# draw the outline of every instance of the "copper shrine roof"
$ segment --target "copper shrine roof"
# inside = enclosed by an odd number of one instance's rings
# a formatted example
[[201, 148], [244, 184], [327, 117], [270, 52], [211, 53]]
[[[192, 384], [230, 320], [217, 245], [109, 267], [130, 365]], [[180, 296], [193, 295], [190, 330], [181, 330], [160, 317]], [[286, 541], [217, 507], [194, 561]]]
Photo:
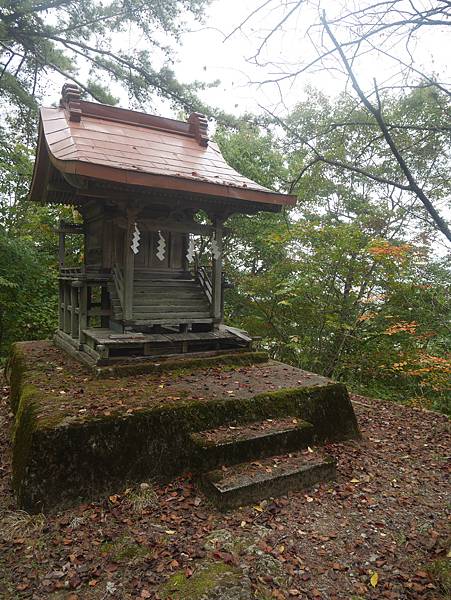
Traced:
[[[40, 108], [40, 134], [37, 162], [49, 160], [58, 171], [90, 178], [148, 187], [171, 189], [279, 205], [294, 205], [296, 197], [270, 190], [240, 174], [226, 163], [217, 144], [208, 139], [206, 118], [194, 112], [188, 122], [173, 120], [115, 107], [80, 100], [75, 95], [71, 96], [72, 88], [68, 85], [69, 91], [58, 108]], [[30, 196], [32, 200], [41, 200], [43, 165], [36, 164]]]

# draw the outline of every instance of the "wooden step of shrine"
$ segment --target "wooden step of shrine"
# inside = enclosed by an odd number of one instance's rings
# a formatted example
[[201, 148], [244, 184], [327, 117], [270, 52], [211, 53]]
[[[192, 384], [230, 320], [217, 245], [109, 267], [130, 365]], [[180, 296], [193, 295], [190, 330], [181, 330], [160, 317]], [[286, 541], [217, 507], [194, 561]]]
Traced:
[[331, 457], [322, 455], [318, 450], [311, 452], [306, 451], [270, 457], [257, 461], [251, 461], [210, 471], [201, 476], [199, 483], [200, 487], [211, 501], [221, 509], [227, 509], [261, 501], [268, 498], [284, 495], [291, 491], [306, 489], [320, 483], [334, 479], [336, 475], [336, 463]]
[[170, 287], [192, 287], [194, 288], [199, 287], [199, 283], [193, 279], [171, 279], [167, 278], [157, 279], [151, 278], [153, 279], [134, 280], [134, 287], [147, 288]]
[[[181, 302], [177, 303], [173, 302], [164, 304], [161, 301], [157, 303], [147, 302], [146, 304], [140, 303], [133, 304], [133, 314], [142, 313], [166, 313], [175, 312], [173, 313], [190, 311], [199, 312], [206, 312], [210, 315], [210, 307], [208, 303], [201, 303], [197, 302], [187, 303]], [[113, 302], [113, 310], [121, 310], [121, 303], [117, 300]]]
[[[173, 298], [157, 296], [159, 297], [151, 296], [141, 296], [137, 295], [133, 299], [133, 307], [139, 309], [140, 306], [147, 307], [151, 307], [154, 311], [154, 307], [163, 306], [181, 306], [182, 308], [186, 306], [191, 307], [201, 306], [202, 307], [209, 308], [210, 306], [206, 298], [199, 297]], [[112, 302], [113, 306], [120, 306], [120, 302], [119, 298], [113, 298]]]
[[[160, 307], [160, 311], [144, 310], [134, 310], [131, 321], [132, 323], [155, 324], [163, 323], [172, 324], [176, 323], [178, 324], [183, 323], [200, 322], [199, 319], [203, 322], [212, 322], [211, 314], [208, 310], [202, 311], [197, 311], [172, 312], [165, 307], [163, 308]], [[122, 320], [122, 311], [118, 310], [113, 313], [116, 320]]]
[[141, 327], [147, 327], [155, 325], [169, 326], [180, 325], [186, 325], [190, 326], [194, 323], [199, 324], [213, 324], [213, 317], [203, 317], [189, 314], [185, 316], [176, 315], [174, 316], [165, 315], [160, 318], [147, 316], [142, 318], [137, 318], [134, 316], [132, 321], [130, 321], [130, 326]]
[[163, 296], [172, 298], [195, 297], [205, 297], [205, 295], [200, 287], [196, 286], [183, 286], [163, 287], [165, 286], [155, 287], [135, 286], [133, 292], [134, 298], [140, 295], [149, 297], [156, 296]]
[[[194, 323], [208, 324], [213, 323], [210, 304], [198, 281], [189, 274], [179, 278], [161, 278], [153, 272], [151, 276], [147, 273], [135, 274], [133, 297], [132, 317], [127, 321], [127, 325], [139, 327], [147, 327], [157, 325], [190, 325]], [[118, 322], [124, 322], [122, 306], [116, 290], [113, 283], [109, 287], [111, 303], [113, 311], [113, 319]]]
[[198, 465], [203, 470], [212, 469], [224, 464], [232, 465], [251, 459], [259, 459], [305, 448], [313, 443], [313, 426], [309, 423], [296, 417], [270, 419], [235, 425], [227, 424], [212, 430], [191, 433], [190, 438], [194, 446]]
[[139, 269], [135, 268], [134, 273], [134, 277], [135, 281], [143, 280], [160, 279], [158, 280], [167, 279], [180, 279], [184, 280], [189, 279], [193, 279], [193, 275], [188, 271], [181, 270], [179, 271], [171, 269], [172, 270], [164, 269], [158, 270], [154, 269], [150, 270], [143, 269]]
[[[162, 309], [158, 312], [147, 311], [145, 310], [135, 311], [131, 320], [131, 323], [136, 323], [140, 321], [150, 324], [154, 322], [160, 322], [164, 321], [175, 326], [175, 324], [199, 322], [199, 319], [212, 319], [210, 312], [208, 310], [192, 312], [181, 312], [181, 308], [176, 311]], [[113, 312], [115, 320], [123, 320], [123, 313], [118, 309]]]

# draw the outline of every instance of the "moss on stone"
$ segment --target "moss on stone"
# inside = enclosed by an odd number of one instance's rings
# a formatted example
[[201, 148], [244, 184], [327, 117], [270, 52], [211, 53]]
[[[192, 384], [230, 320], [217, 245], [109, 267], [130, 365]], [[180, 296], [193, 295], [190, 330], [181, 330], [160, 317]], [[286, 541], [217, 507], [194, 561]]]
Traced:
[[[12, 371], [17, 370], [14, 390], [18, 397], [13, 446], [13, 483], [21, 506], [34, 512], [70, 505], [79, 499], [90, 499], [117, 487], [149, 479], [167, 480], [185, 471], [192, 471], [202, 467], [197, 448], [190, 437], [192, 433], [231, 423], [239, 424], [266, 419], [290, 416], [312, 423], [314, 430], [314, 443], [358, 437], [357, 423], [346, 389], [342, 384], [330, 383], [282, 389], [250, 396], [223, 397], [208, 399], [187, 399], [177, 389], [178, 400], [174, 402], [158, 396], [155, 402], [150, 396], [147, 406], [127, 410], [127, 405], [112, 405], [110, 414], [86, 414], [74, 408], [69, 394], [64, 402], [57, 396], [48, 396], [54, 386], [52, 376], [62, 370], [46, 364], [40, 373], [36, 360], [33, 371], [27, 369], [27, 348], [18, 344], [14, 351]], [[117, 381], [97, 381], [100, 397], [107, 399], [110, 386], [119, 386]], [[146, 394], [161, 393], [156, 382], [150, 382], [152, 387], [146, 388]], [[208, 381], [208, 372], [198, 375]], [[134, 382], [123, 383], [124, 390]], [[238, 355], [227, 355], [235, 360]]]
[[234, 368], [266, 362], [268, 361], [268, 355], [264, 352], [235, 352], [206, 357], [166, 360], [159, 362], [142, 362], [130, 364], [122, 364], [96, 369], [97, 378], [120, 377], [145, 374], [157, 374], [169, 372], [174, 376], [178, 374], [185, 374], [196, 369], [202, 369], [220, 366], [228, 366]]
[[10, 387], [10, 404], [12, 412], [15, 414], [18, 408], [22, 391], [24, 376], [26, 369], [26, 360], [22, 345], [19, 342], [12, 345], [5, 369], [5, 371]]
[[100, 547], [100, 552], [103, 554], [107, 554], [111, 556], [111, 558], [118, 562], [128, 562], [134, 560], [134, 561], [148, 557], [149, 553], [149, 549], [143, 545], [139, 544], [131, 538], [125, 536], [120, 538], [119, 538], [113, 542], [105, 542]]
[[326, 386], [281, 390], [246, 398], [229, 398], [205, 402], [194, 400], [161, 405], [134, 412], [90, 418], [83, 422], [64, 423], [53, 428], [48, 427], [49, 423], [36, 418], [36, 390], [31, 390], [23, 396], [17, 415], [17, 424], [14, 443], [14, 486], [23, 506], [30, 510], [46, 510], [56, 503], [61, 506], [68, 500], [80, 497], [87, 498], [113, 486], [149, 478], [168, 479], [186, 470], [197, 470], [197, 455], [189, 433], [233, 422], [240, 423], [283, 416], [297, 416], [314, 424], [316, 440], [356, 437], [357, 429], [353, 424], [354, 416], [343, 387], [336, 390], [338, 383]]
[[427, 570], [443, 592], [446, 598], [451, 598], [451, 559], [447, 557], [443, 557], [433, 561], [427, 566]]
[[[240, 570], [221, 561], [212, 563], [204, 563], [188, 578], [183, 570], [171, 576], [165, 584], [160, 587], [159, 594], [162, 600], [168, 599], [175, 600], [201, 600], [208, 598], [208, 594], [219, 587], [224, 589], [225, 593], [228, 588], [239, 585], [242, 574]], [[224, 598], [227, 596], [220, 596]]]
[[25, 476], [26, 469], [29, 462], [29, 458], [33, 435], [36, 428], [36, 397], [38, 392], [34, 386], [27, 385], [22, 388], [14, 423], [13, 434], [13, 445], [14, 449], [13, 456], [13, 488], [18, 495], [20, 500], [20, 488]]

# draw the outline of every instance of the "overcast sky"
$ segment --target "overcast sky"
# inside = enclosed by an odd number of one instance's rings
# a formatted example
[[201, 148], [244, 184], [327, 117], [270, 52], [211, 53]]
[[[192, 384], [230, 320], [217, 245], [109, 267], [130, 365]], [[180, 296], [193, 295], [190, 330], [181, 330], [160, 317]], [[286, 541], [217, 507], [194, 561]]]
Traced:
[[[197, 80], [208, 82], [220, 80], [220, 86], [200, 93], [203, 100], [210, 105], [238, 115], [247, 112], [261, 112], [264, 107], [282, 116], [298, 102], [305, 99], [305, 86], [311, 85], [330, 95], [337, 95], [345, 88], [346, 78], [338, 72], [319, 69], [305, 73], [294, 80], [290, 79], [278, 84], [258, 85], [262, 81], [276, 77], [284, 70], [295, 70], [307, 57], [313, 57], [318, 50], [319, 38], [312, 33], [313, 44], [307, 34], [307, 26], [318, 21], [318, 9], [305, 8], [293, 14], [279, 33], [271, 38], [259, 56], [260, 66], [252, 60], [262, 40], [274, 25], [294, 3], [287, 0], [212, 0], [206, 11], [205, 24], [194, 23], [182, 37], [181, 44], [175, 48], [176, 63], [174, 67], [179, 80], [187, 83]], [[449, 68], [450, 44], [445, 32], [421, 28], [418, 39], [411, 41], [417, 66], [429, 74], [438, 73], [442, 80], [451, 80]], [[355, 69], [363, 86], [372, 87], [375, 76], [379, 85], [402, 83], [392, 75], [399, 70], [399, 66], [372, 52], [359, 60]], [[329, 20], [351, 5], [362, 5], [366, 0], [308, 0], [325, 10]], [[145, 49], [145, 40], [133, 30], [115, 36], [115, 43], [129, 51]], [[58, 98], [63, 79], [54, 74], [52, 84], [46, 90], [44, 103], [50, 104]], [[143, 109], [166, 116], [175, 116], [167, 103], [156, 100]], [[136, 108], [133, 101], [113, 83], [106, 82], [120, 99], [119, 105], [126, 108]], [[242, 29], [234, 30], [254, 11], [264, 3], [266, 8], [257, 12]], [[396, 45], [391, 49], [397, 54], [402, 54], [404, 46]], [[339, 40], [344, 41], [344, 32], [335, 30]], [[80, 65], [82, 74], [87, 74], [87, 66]], [[416, 0], [428, 4], [435, 0]], [[157, 55], [154, 67], [160, 66]]]
[[[226, 110], [241, 113], [246, 110], [257, 111], [261, 105], [274, 109], [280, 113], [296, 104], [302, 97], [306, 84], [310, 84], [330, 94], [337, 94], [344, 88], [345, 80], [343, 76], [322, 71], [301, 76], [296, 81], [288, 80], [279, 88], [273, 84], [261, 86], [251, 83], [271, 78], [287, 64], [295, 67], [307, 56], [312, 56], [315, 50], [306, 34], [306, 24], [319, 20], [317, 11], [305, 9], [293, 15], [285, 24], [282, 32], [272, 37], [260, 59], [264, 66], [258, 67], [249, 60], [255, 53], [262, 39], [285, 10], [282, 0], [272, 2], [247, 23], [244, 28], [225, 40], [225, 36], [229, 35], [252, 11], [263, 4], [262, 0], [213, 0], [207, 11], [205, 26], [196, 26], [183, 37], [183, 46], [178, 53], [180, 62], [176, 67], [177, 74], [182, 81], [197, 79], [206, 81], [221, 80], [220, 86], [203, 94], [204, 99]], [[434, 70], [444, 77], [448, 67], [450, 51], [449, 40], [435, 28], [432, 32], [423, 28], [418, 39], [412, 42], [415, 58], [419, 65], [431, 74]], [[391, 62], [373, 54], [359, 61], [358, 75], [366, 86], [372, 85], [373, 76], [379, 82], [399, 83], [393, 77], [394, 70]], [[330, 19], [345, 6], [356, 4], [347, 0], [323, 0], [319, 3]], [[395, 48], [397, 53], [403, 52], [403, 48]]]

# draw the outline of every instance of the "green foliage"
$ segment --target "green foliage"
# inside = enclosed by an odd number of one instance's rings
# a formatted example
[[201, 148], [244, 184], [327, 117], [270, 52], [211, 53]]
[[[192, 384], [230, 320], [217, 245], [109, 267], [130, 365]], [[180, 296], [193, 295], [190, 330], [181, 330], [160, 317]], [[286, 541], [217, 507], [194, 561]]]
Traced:
[[[149, 100], [149, 92], [162, 96], [177, 105], [191, 109], [202, 107], [194, 92], [200, 84], [184, 85], [177, 82], [170, 66], [173, 59], [173, 41], [177, 41], [188, 20], [200, 20], [206, 0], [167, 0], [160, 2], [109, 0], [100, 3], [95, 0], [0, 0], [0, 55], [3, 68], [0, 78], [0, 97], [23, 113], [36, 108], [36, 99], [45, 89], [50, 79], [59, 76], [75, 82], [88, 94], [99, 101], [115, 102], [108, 89], [110, 81], [117, 81], [127, 89], [131, 96], [141, 102]], [[143, 49], [134, 49], [128, 41], [133, 36], [139, 38]]]
[[56, 271], [53, 267], [54, 259], [50, 256], [42, 252], [37, 252], [33, 243], [26, 240], [16, 240], [9, 238], [0, 228], [0, 357], [6, 354], [9, 346], [13, 341], [24, 339], [40, 339], [48, 336], [56, 329], [57, 309], [57, 288]]
[[[229, 242], [227, 271], [236, 288], [227, 292], [226, 307], [229, 320], [262, 338], [262, 344], [274, 357], [300, 367], [342, 380], [360, 390], [449, 411], [450, 335], [450, 263], [434, 255], [434, 232], [422, 225], [420, 233], [417, 212], [409, 196], [358, 174], [336, 169], [324, 163], [317, 163], [296, 183], [300, 201], [291, 214], [236, 217], [230, 221], [234, 232]], [[296, 177], [310, 159], [298, 137], [317, 137], [317, 142], [329, 156], [345, 160], [358, 155], [373, 162], [372, 168], [386, 172], [390, 168], [389, 159], [384, 163], [384, 151], [368, 156], [368, 129], [363, 125], [345, 129], [335, 127], [346, 98], [333, 105], [321, 95], [312, 93], [308, 104], [300, 105], [289, 118], [294, 134], [284, 140], [285, 160], [281, 151], [256, 129], [219, 138], [222, 148], [236, 169], [260, 182], [273, 187], [287, 179], [286, 168]], [[427, 150], [420, 144], [416, 132], [398, 134], [409, 138], [409, 151], [416, 160], [418, 173], [435, 177], [435, 198], [447, 194], [447, 181], [443, 170], [442, 155], [447, 149], [441, 130], [435, 137], [428, 134]], [[390, 109], [399, 121], [416, 108], [418, 124], [426, 110], [430, 110], [428, 91], [423, 90], [390, 105]], [[265, 160], [272, 161], [272, 167], [259, 167]]]

